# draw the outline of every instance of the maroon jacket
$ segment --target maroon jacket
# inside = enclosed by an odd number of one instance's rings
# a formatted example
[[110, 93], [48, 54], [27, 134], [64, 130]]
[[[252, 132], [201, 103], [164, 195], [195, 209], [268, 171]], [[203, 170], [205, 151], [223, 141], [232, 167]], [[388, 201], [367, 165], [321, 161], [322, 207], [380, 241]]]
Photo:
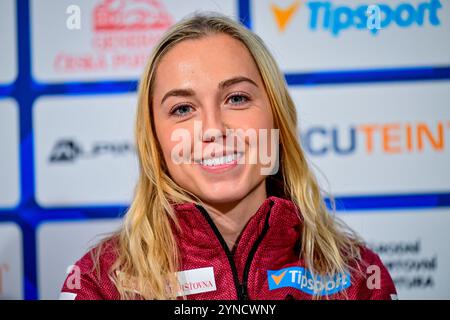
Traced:
[[[291, 201], [270, 195], [250, 219], [241, 234], [235, 247], [231, 252], [205, 209], [192, 203], [176, 205], [175, 210], [181, 226], [181, 233], [174, 230], [181, 256], [181, 270], [178, 274], [183, 289], [188, 299], [249, 299], [253, 300], [274, 299], [311, 299], [314, 292], [332, 299], [339, 299], [345, 296], [349, 299], [393, 299], [396, 295], [395, 286], [387, 270], [377, 255], [365, 247], [361, 247], [362, 260], [357, 263], [363, 273], [349, 272], [321, 279], [313, 277], [305, 265], [304, 260], [299, 258], [301, 234], [301, 220], [298, 209]], [[67, 278], [62, 289], [62, 299], [119, 299], [119, 295], [109, 275], [109, 271], [116, 258], [113, 241], [101, 253], [100, 264], [100, 279], [93, 267], [93, 263], [89, 252], [75, 264], [78, 270], [74, 270]]]

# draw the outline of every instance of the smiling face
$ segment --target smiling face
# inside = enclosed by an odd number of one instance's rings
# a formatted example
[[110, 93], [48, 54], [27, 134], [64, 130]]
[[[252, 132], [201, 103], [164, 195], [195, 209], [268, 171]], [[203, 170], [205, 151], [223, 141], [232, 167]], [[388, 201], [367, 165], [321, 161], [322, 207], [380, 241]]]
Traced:
[[[177, 44], [164, 55], [157, 67], [152, 97], [153, 116], [156, 133], [170, 175], [177, 184], [196, 195], [203, 201], [210, 204], [235, 202], [244, 198], [253, 191], [259, 189], [265, 191], [265, 175], [261, 174], [262, 165], [258, 159], [260, 139], [259, 133], [273, 128], [273, 118], [269, 100], [256, 64], [246, 47], [239, 41], [226, 34], [216, 34], [196, 39], [185, 40]], [[182, 146], [193, 162], [177, 163], [173, 156], [175, 150], [180, 147], [180, 140], [175, 138], [177, 132], [183, 132], [185, 137]], [[239, 128], [244, 132], [257, 132], [257, 142], [246, 134], [237, 144], [238, 139], [228, 133]], [[199, 147], [204, 152], [198, 153]], [[267, 137], [271, 133], [261, 135]], [[270, 143], [267, 150], [271, 150]]]

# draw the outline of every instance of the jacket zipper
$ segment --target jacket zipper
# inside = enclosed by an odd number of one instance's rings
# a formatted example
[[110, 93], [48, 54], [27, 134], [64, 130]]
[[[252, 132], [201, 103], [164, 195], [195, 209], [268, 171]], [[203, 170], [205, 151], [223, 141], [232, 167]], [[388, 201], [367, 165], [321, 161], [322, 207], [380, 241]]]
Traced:
[[237, 295], [238, 300], [248, 300], [248, 291], [247, 284], [250, 269], [252, 261], [259, 245], [267, 232], [269, 227], [268, 223], [273, 203], [271, 202], [268, 214], [266, 216], [265, 223], [262, 231], [252, 247], [248, 257], [245, 264], [244, 269], [242, 282], [240, 284], [237, 270], [236, 265], [234, 261], [232, 252], [229, 249], [223, 237], [211, 218], [205, 208], [200, 205], [195, 205], [200, 211], [209, 224], [220, 243], [222, 248], [225, 252], [232, 271], [234, 283], [236, 289]]
[[242, 295], [244, 300], [248, 300], [248, 286], [247, 288], [248, 283], [247, 283], [250, 270], [253, 259], [256, 252], [260, 244], [267, 232], [269, 228], [269, 219], [271, 212], [273, 203], [271, 200], [269, 211], [266, 217], [263, 229], [261, 233], [255, 242], [249, 253], [249, 255], [246, 261], [246, 263], [244, 267], [243, 278], [243, 282], [241, 285], [243, 290]]

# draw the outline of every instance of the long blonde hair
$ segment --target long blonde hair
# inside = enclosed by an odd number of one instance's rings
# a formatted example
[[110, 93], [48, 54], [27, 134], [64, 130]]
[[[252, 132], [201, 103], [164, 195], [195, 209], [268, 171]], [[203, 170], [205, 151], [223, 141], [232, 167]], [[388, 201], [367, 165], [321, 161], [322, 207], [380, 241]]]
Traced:
[[172, 299], [176, 297], [177, 280], [176, 275], [179, 265], [179, 254], [172, 227], [178, 227], [172, 203], [194, 202], [201, 203], [196, 196], [178, 186], [170, 177], [160, 149], [152, 118], [152, 90], [154, 86], [156, 69], [160, 60], [172, 47], [184, 40], [195, 39], [215, 34], [224, 33], [243, 43], [251, 54], [260, 72], [271, 105], [276, 127], [280, 133], [280, 169], [276, 175], [268, 179], [268, 183], [279, 182], [287, 198], [291, 200], [298, 206], [303, 220], [301, 234], [301, 255], [309, 269], [320, 274], [333, 274], [346, 271], [354, 260], [359, 258], [359, 239], [328, 212], [317, 182], [308, 164], [298, 139], [296, 107], [289, 94], [285, 80], [274, 59], [259, 37], [234, 20], [218, 14], [204, 13], [191, 16], [174, 25], [162, 38], [154, 48], [139, 84], [138, 101], [135, 134], [140, 173], [133, 200], [126, 214], [123, 226], [115, 236], [117, 257], [111, 275], [122, 299], [136, 298], [136, 291], [143, 299]]

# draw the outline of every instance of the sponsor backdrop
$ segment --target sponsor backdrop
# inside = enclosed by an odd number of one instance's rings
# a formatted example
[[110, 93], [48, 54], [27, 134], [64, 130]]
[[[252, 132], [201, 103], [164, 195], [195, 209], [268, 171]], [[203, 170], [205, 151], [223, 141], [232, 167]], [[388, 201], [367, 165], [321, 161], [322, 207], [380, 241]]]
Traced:
[[103, 235], [116, 229], [131, 199], [137, 175], [137, 162], [133, 140], [133, 127], [137, 82], [151, 49], [164, 31], [179, 19], [195, 11], [218, 11], [239, 20], [262, 37], [272, 51], [285, 75], [298, 110], [302, 143], [323, 187], [336, 196], [337, 214], [360, 233], [372, 249], [378, 252], [394, 278], [401, 299], [437, 298], [450, 300], [450, 252], [446, 245], [449, 241], [450, 215], [450, 0], [397, 0], [381, 1], [335, 0], [331, 1], [297, 0], [191, 0], [0, 0], [0, 41], [2, 45], [0, 66], [0, 299], [56, 299], [68, 268]]

